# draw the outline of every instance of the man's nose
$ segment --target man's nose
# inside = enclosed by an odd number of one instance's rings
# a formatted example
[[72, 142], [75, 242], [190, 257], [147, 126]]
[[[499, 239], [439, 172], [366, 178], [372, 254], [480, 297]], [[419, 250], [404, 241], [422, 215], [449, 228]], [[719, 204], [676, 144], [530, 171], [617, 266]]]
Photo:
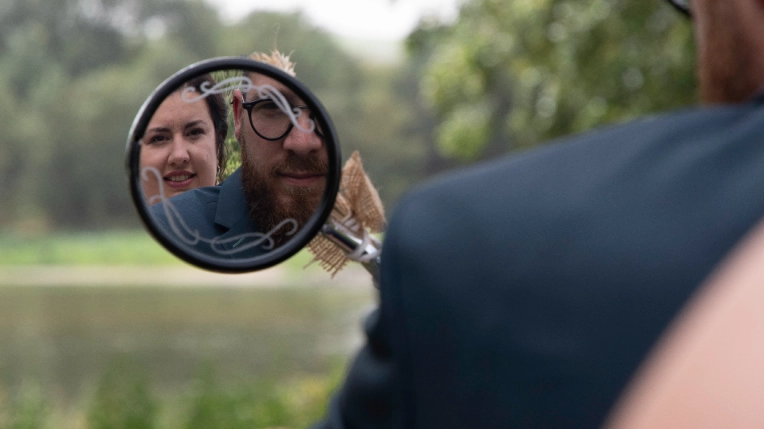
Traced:
[[171, 145], [171, 151], [168, 158], [168, 163], [173, 166], [181, 166], [187, 164], [190, 160], [190, 155], [188, 151], [187, 145], [183, 138], [174, 137]]
[[323, 145], [322, 138], [317, 135], [315, 127], [318, 125], [313, 120], [308, 117], [297, 118], [299, 126], [294, 126], [287, 135], [283, 144], [283, 149], [291, 151], [300, 156], [307, 156], [310, 152], [320, 150]]

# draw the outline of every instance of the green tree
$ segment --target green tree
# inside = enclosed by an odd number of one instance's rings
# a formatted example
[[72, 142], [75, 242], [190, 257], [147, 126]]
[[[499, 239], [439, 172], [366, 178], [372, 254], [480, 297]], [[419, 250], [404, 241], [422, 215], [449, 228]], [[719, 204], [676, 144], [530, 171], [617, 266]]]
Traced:
[[159, 83], [183, 67], [208, 57], [223, 55], [246, 55], [254, 51], [269, 51], [275, 47], [294, 56], [299, 79], [317, 94], [333, 118], [345, 156], [355, 149], [361, 150], [367, 167], [389, 207], [410, 184], [443, 167], [443, 160], [434, 149], [430, 132], [435, 120], [417, 94], [418, 76], [427, 56], [418, 57], [414, 68], [411, 64], [368, 65], [341, 49], [334, 37], [308, 23], [301, 14], [254, 13], [234, 25], [222, 25], [217, 14], [201, 0], [71, 0], [29, 1], [11, 0], [0, 7], [0, 120], [4, 133], [0, 145], [0, 196], [6, 204], [0, 205], [0, 223], [18, 231], [43, 232], [52, 228], [80, 229], [137, 226], [137, 219], [129, 201], [124, 172], [124, 147], [130, 124], [143, 101]]
[[155, 87], [171, 74], [190, 63], [213, 55], [221, 26], [215, 13], [201, 0], [78, 0], [22, 1], [14, 0], [0, 9], [0, 110], [7, 113], [0, 121], [4, 127], [4, 137], [0, 145], [0, 178], [3, 184], [0, 194], [7, 203], [0, 212], [0, 223], [12, 222], [16, 230], [43, 231], [51, 227], [87, 228], [138, 225], [126, 191], [123, 162], [125, 141], [132, 119], [143, 101]]
[[441, 151], [449, 156], [468, 161], [534, 145], [554, 137], [583, 131], [597, 125], [628, 119], [640, 115], [687, 105], [695, 101], [691, 28], [669, 7], [658, 1], [625, 0], [616, 2], [605, 0], [580, 1], [524, 0], [469, 0], [461, 9], [459, 19], [442, 39], [431, 59], [421, 82], [421, 92], [438, 114], [437, 139]]

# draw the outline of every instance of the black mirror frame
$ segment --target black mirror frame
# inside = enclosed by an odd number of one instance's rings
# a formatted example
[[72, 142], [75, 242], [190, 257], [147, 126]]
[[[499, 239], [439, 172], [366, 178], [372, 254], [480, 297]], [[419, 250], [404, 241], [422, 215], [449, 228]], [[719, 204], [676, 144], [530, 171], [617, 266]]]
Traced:
[[691, 19], [692, 19], [692, 13], [689, 7], [685, 2], [681, 2], [676, 0], [667, 0], [676, 10], [683, 14], [686, 18]]
[[[318, 99], [297, 79], [274, 67], [245, 57], [218, 57], [201, 61], [186, 67], [172, 75], [156, 88], [147, 99], [137, 113], [128, 135], [126, 151], [126, 165], [129, 189], [132, 200], [141, 220], [148, 231], [162, 246], [181, 259], [191, 264], [207, 270], [225, 273], [243, 273], [267, 268], [286, 260], [301, 250], [320, 230], [333, 208], [340, 182], [341, 168], [341, 157], [339, 140], [330, 117]], [[221, 261], [200, 253], [185, 249], [183, 244], [158, 229], [148, 209], [140, 184], [140, 141], [144, 134], [151, 118], [164, 100], [191, 78], [215, 71], [234, 70], [250, 70], [282, 82], [310, 106], [315, 106], [318, 113], [315, 118], [322, 128], [327, 148], [329, 168], [325, 192], [317, 211], [303, 228], [286, 244], [266, 254], [245, 260]]]

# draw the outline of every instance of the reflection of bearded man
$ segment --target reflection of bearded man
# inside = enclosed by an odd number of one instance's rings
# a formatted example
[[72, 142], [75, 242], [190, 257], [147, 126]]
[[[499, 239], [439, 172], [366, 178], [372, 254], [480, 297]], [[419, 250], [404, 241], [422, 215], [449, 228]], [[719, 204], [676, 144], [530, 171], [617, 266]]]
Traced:
[[[242, 160], [241, 177], [250, 215], [260, 231], [265, 233], [274, 229], [282, 222], [287, 219], [294, 219], [298, 226], [293, 230], [292, 224], [287, 224], [281, 227], [271, 235], [274, 240], [276, 246], [280, 246], [293, 234], [303, 227], [316, 211], [325, 191], [325, 181], [315, 186], [306, 187], [291, 186], [280, 183], [279, 178], [280, 172], [291, 171], [311, 171], [326, 175], [328, 171], [327, 161], [321, 159], [320, 153], [311, 153], [305, 157], [299, 156], [292, 152], [287, 152], [286, 159], [271, 166], [270, 171], [261, 171], [249, 157], [246, 150], [241, 151]], [[244, 147], [246, 142], [242, 141]]]

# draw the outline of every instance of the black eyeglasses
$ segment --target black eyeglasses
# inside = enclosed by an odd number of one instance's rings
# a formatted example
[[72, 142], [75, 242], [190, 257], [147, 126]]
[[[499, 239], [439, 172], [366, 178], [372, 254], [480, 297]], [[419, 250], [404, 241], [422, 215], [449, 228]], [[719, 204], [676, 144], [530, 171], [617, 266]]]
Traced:
[[676, 9], [687, 17], [692, 19], [692, 14], [690, 8], [690, 3], [689, 5], [690, 0], [668, 0], [669, 3]]
[[249, 113], [249, 120], [252, 128], [257, 135], [266, 140], [273, 141], [281, 139], [288, 135], [294, 126], [294, 122], [302, 115], [307, 114], [317, 135], [322, 138], [324, 137], [316, 120], [309, 107], [304, 105], [300, 106], [289, 106], [294, 115], [290, 117], [278, 104], [271, 99], [266, 98], [242, 103], [242, 107]]

